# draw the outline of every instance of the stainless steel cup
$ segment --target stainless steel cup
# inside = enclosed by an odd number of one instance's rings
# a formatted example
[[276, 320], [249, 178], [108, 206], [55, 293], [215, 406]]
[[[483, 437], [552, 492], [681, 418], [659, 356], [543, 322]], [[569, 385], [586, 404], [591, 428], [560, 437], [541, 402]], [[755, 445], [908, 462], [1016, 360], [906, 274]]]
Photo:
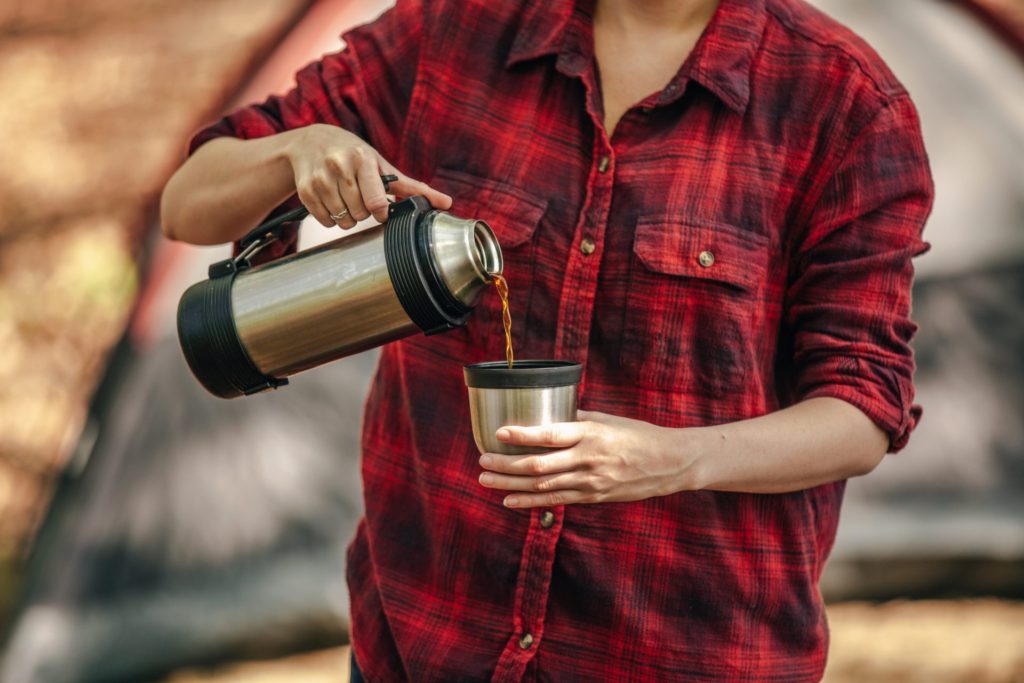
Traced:
[[496, 431], [503, 426], [531, 426], [575, 421], [577, 417], [577, 393], [582, 371], [581, 364], [569, 361], [543, 360], [518, 360], [510, 370], [504, 360], [464, 366], [464, 376], [468, 391], [474, 441], [481, 453], [487, 452], [512, 455], [543, 452], [555, 449], [509, 445], [497, 440]]

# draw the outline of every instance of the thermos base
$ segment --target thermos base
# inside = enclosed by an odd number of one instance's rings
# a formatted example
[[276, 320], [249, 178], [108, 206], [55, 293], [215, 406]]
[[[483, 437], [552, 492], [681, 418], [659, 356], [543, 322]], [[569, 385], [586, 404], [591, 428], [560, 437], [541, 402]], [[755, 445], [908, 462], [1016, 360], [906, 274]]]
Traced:
[[223, 399], [256, 393], [287, 384], [287, 380], [265, 376], [255, 366], [239, 340], [232, 311], [231, 290], [235, 274], [226, 275], [197, 283], [186, 290], [179, 303], [177, 321], [179, 341], [187, 362], [195, 377], [211, 393]]

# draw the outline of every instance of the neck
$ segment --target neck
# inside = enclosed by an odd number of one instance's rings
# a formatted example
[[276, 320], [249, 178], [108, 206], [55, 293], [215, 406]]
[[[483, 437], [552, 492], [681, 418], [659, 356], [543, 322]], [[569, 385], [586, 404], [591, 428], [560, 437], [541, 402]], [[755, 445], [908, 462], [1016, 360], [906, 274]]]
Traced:
[[595, 20], [599, 17], [603, 21], [620, 29], [645, 29], [653, 27], [662, 30], [686, 31], [697, 25], [705, 25], [713, 14], [720, 0], [597, 0], [595, 12]]

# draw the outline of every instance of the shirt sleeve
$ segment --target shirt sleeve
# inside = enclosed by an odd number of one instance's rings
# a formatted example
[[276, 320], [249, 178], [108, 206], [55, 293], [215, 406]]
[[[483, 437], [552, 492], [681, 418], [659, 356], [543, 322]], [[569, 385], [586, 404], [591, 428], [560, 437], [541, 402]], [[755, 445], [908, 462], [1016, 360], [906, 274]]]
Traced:
[[[285, 94], [272, 96], [263, 102], [239, 109], [200, 131], [192, 138], [188, 151], [190, 155], [209, 140], [225, 136], [250, 140], [317, 123], [337, 125], [365, 140], [386, 158], [395, 159], [416, 76], [423, 30], [423, 10], [420, 0], [398, 0], [397, 4], [374, 21], [343, 34], [345, 46], [341, 51], [326, 55], [296, 73], [296, 86]], [[297, 242], [296, 228], [282, 234], [281, 241], [260, 253], [260, 261], [276, 258], [286, 252], [293, 251]], [[294, 196], [275, 211], [287, 210], [300, 204]]]
[[272, 96], [262, 103], [242, 108], [199, 132], [190, 143], [190, 153], [209, 140], [223, 136], [249, 139], [267, 136], [316, 123], [337, 125], [360, 136], [386, 157], [394, 156], [405, 120], [418, 66], [423, 19], [421, 3], [416, 0], [399, 0], [396, 5], [374, 21], [343, 34], [345, 48], [308, 65], [297, 73], [295, 87], [283, 96]]
[[844, 400], [860, 409], [889, 435], [891, 452], [902, 449], [923, 413], [915, 403], [912, 379], [915, 365], [910, 343], [918, 327], [910, 319], [913, 271], [912, 258], [925, 252], [929, 245], [921, 240], [923, 226], [931, 210], [934, 190], [916, 111], [906, 95], [889, 101], [854, 138], [827, 184], [792, 255], [785, 314], [793, 339], [796, 393], [799, 399], [828, 396]]

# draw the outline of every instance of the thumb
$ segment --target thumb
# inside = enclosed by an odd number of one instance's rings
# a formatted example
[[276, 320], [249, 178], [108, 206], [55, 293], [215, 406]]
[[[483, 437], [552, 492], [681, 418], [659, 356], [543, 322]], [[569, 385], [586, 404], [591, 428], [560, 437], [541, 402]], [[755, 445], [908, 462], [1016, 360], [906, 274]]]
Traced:
[[390, 182], [389, 191], [394, 194], [403, 197], [418, 195], [424, 196], [434, 208], [445, 210], [450, 209], [453, 202], [452, 197], [433, 188], [429, 184], [413, 179], [398, 170], [392, 165], [381, 157], [380, 166], [382, 174], [391, 174], [397, 176], [397, 180]]

